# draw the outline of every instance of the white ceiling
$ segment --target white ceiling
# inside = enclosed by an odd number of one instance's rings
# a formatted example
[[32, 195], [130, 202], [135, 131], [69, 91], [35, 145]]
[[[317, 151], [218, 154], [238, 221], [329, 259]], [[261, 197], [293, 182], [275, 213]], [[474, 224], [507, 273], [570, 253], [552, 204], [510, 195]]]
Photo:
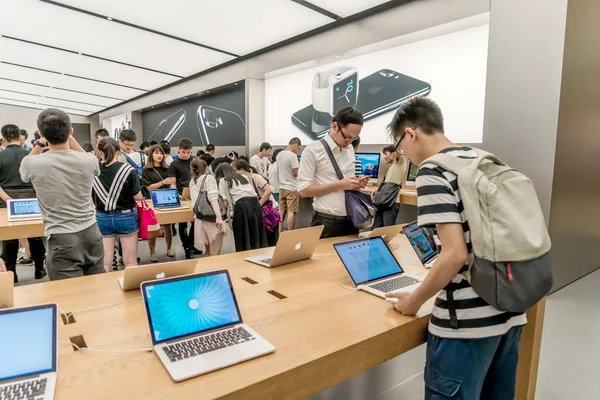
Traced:
[[296, 0], [58, 0], [0, 0], [0, 103], [19, 105], [43, 109], [49, 106], [61, 107], [74, 114], [88, 115], [190, 76], [365, 10], [387, 2], [387, 0]]

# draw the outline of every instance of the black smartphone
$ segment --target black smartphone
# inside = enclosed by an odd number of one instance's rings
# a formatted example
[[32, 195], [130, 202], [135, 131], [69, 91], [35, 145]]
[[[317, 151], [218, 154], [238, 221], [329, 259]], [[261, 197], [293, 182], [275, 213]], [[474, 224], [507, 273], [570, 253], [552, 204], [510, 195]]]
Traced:
[[232, 111], [205, 105], [199, 105], [196, 117], [201, 140], [200, 146], [205, 146], [211, 143], [217, 146], [237, 146], [245, 144], [246, 130], [245, 123], [239, 114]]
[[[357, 107], [363, 114], [365, 120], [367, 120], [396, 109], [403, 103], [416, 96], [427, 96], [431, 91], [431, 84], [389, 69], [381, 69], [360, 80], [359, 85]], [[318, 140], [325, 136], [330, 128], [332, 118], [329, 114], [316, 111], [311, 104], [293, 114], [291, 118], [293, 124], [313, 139]]]

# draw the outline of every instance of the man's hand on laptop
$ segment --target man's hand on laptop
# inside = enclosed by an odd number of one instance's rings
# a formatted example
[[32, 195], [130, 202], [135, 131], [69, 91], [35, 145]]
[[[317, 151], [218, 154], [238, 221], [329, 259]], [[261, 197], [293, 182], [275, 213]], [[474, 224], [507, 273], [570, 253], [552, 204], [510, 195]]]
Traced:
[[411, 297], [411, 293], [388, 293], [384, 296], [389, 299], [397, 299], [397, 301], [394, 305], [394, 308], [402, 314], [404, 315], [411, 316], [416, 315], [420, 308], [422, 304], [416, 304], [412, 295]]
[[7, 270], [4, 262], [0, 257], [0, 272], [7, 272]]

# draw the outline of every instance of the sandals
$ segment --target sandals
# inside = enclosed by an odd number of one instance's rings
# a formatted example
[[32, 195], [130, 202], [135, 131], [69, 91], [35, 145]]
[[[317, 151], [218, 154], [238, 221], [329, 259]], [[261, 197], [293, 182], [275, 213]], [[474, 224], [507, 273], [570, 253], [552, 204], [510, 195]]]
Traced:
[[167, 251], [167, 256], [171, 258], [173, 258], [177, 255], [170, 249], [168, 250]]
[[150, 261], [153, 263], [158, 263], [159, 260], [158, 259], [155, 254], [153, 258], [152, 254], [150, 257]]

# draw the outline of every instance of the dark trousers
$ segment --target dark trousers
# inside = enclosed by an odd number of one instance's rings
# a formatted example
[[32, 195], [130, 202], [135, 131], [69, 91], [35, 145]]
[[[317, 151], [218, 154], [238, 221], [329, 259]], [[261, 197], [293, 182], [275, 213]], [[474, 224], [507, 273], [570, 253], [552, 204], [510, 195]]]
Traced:
[[324, 228], [320, 238], [339, 237], [337, 236], [355, 235], [360, 231], [354, 226], [349, 218], [345, 216], [335, 216], [319, 212], [313, 212], [311, 226], [323, 225]]
[[[1, 256], [5, 263], [7, 270], [13, 271], [16, 277], [16, 268], [19, 245], [19, 241], [16, 239], [2, 242], [2, 252]], [[46, 252], [43, 239], [39, 237], [37, 238], [27, 238], [30, 248], [31, 256], [35, 265], [35, 271], [38, 272], [43, 270], [45, 255]]]
[[183, 248], [186, 249], [192, 249], [194, 246], [194, 223], [193, 220], [190, 224], [190, 229], [188, 235], [188, 223], [186, 222], [179, 223], [179, 233]]
[[384, 209], [382, 210], [378, 209], [374, 218], [373, 223], [371, 229], [382, 227], [391, 226], [396, 225], [396, 222], [400, 207], [399, 203], [395, 203], [391, 209]]

